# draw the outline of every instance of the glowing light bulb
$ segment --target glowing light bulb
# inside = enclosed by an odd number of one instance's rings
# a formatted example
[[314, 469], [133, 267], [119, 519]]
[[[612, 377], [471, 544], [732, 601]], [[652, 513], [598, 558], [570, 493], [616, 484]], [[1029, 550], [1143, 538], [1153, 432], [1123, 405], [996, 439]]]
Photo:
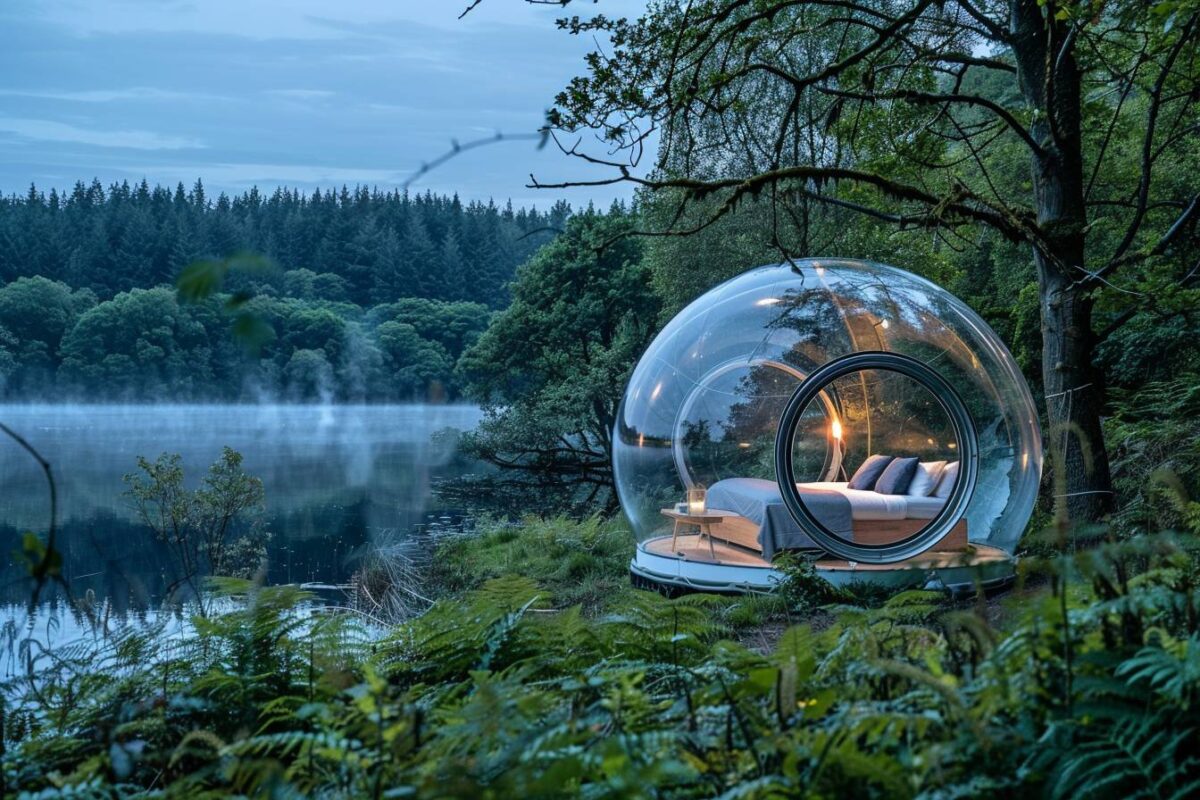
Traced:
[[831, 426], [831, 434], [834, 439], [840, 441], [843, 435], [843, 431], [842, 426], [839, 420], [833, 419]]

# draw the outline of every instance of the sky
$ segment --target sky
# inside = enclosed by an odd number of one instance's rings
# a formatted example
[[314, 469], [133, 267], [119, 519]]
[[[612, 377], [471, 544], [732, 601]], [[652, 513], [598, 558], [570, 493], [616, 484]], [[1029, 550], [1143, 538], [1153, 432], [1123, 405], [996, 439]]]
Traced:
[[[553, 21], [566, 14], [638, 15], [645, 0], [578, 0], [567, 8], [528, 5], [520, 0], [487, 0], [460, 21], [466, 0], [5, 0], [0, 5], [0, 193], [24, 193], [31, 182], [46, 190], [92, 179], [190, 185], [200, 177], [210, 194], [284, 185], [306, 189], [362, 184], [393, 189], [457, 141], [537, 131], [558, 90], [583, 69], [582, 56], [598, 43], [558, 31]], [[458, 194], [465, 200], [497, 200], [544, 207], [563, 197], [578, 206], [590, 200], [603, 204], [632, 195], [629, 185], [556, 191], [525, 188], [531, 172], [544, 181], [607, 177], [550, 146], [540, 152], [530, 141], [511, 141], [463, 153], [419, 179], [410, 190]]]

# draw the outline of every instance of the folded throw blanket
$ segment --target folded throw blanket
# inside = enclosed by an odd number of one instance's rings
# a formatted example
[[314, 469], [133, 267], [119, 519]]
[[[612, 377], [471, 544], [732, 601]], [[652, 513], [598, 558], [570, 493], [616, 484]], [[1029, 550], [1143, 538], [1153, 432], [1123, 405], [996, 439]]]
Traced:
[[[770, 561], [777, 552], [784, 550], [822, 549], [795, 522], [784, 504], [777, 483], [769, 480], [750, 478], [733, 478], [719, 481], [707, 490], [707, 504], [709, 508], [727, 510], [751, 520], [760, 526], [758, 538], [765, 560]], [[827, 529], [848, 540], [853, 540], [853, 527], [851, 505], [844, 495], [836, 491], [799, 487], [806, 506]]]

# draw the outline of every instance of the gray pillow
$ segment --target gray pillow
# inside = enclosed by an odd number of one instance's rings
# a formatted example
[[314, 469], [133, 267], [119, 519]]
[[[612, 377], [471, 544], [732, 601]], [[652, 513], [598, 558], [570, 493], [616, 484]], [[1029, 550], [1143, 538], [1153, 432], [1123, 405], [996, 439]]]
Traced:
[[858, 468], [848, 483], [846, 487], [850, 489], [869, 490], [874, 488], [878, 480], [894, 457], [885, 455], [872, 455]]
[[894, 458], [879, 477], [874, 487], [877, 494], [902, 495], [906, 493], [917, 469], [918, 457], [909, 458]]

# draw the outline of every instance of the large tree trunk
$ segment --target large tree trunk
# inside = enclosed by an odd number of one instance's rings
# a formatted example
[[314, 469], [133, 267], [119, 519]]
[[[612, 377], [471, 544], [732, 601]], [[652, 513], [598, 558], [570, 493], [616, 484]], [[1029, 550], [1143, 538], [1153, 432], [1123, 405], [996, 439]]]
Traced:
[[1095, 339], [1091, 326], [1092, 299], [1078, 281], [1083, 276], [1087, 219], [1084, 190], [1081, 126], [1081, 80], [1069, 43], [1063, 48], [1067, 27], [1054, 20], [1054, 8], [1041, 8], [1036, 0], [1011, 0], [1012, 41], [1022, 93], [1037, 114], [1030, 129], [1043, 151], [1032, 155], [1032, 174], [1038, 223], [1045, 238], [1033, 251], [1038, 273], [1043, 353], [1042, 369], [1049, 427], [1047, 439], [1056, 495], [1072, 521], [1095, 521], [1112, 509], [1113, 497], [1110, 471], [1101, 424], [1104, 390], [1101, 373], [1093, 366]]
[[1053, 473], [1056, 500], [1065, 500], [1063, 507], [1072, 521], [1095, 521], [1112, 509], [1111, 477], [1101, 424], [1104, 390], [1102, 375], [1093, 367], [1094, 339], [1091, 329], [1092, 300], [1070, 285], [1075, 277], [1063, 275], [1061, 269], [1047, 263], [1048, 259], [1035, 255], [1038, 263], [1043, 344], [1042, 369], [1049, 426], [1047, 441]]

